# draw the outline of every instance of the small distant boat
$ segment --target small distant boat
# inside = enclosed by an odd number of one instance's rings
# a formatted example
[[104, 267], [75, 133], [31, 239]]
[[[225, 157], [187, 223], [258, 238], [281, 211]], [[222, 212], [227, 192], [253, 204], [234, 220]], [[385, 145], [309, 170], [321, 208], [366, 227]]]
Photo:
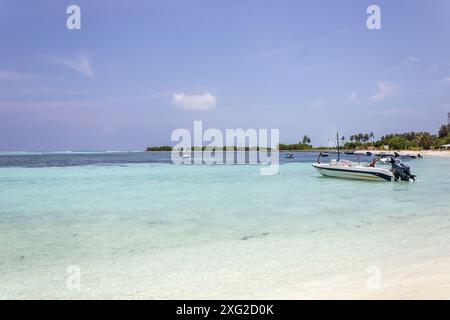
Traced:
[[397, 157], [398, 155], [398, 153], [393, 153], [379, 152], [381, 153], [376, 153], [375, 156], [382, 157]]
[[399, 154], [398, 152], [394, 152], [393, 155], [394, 157], [398, 157], [404, 159], [416, 159], [417, 157], [416, 155], [410, 154]]
[[403, 154], [398, 156], [400, 156], [400, 158], [409, 159], [416, 159], [419, 155], [420, 157], [420, 153], [418, 156], [410, 154]]
[[345, 151], [344, 153], [348, 155], [353, 155], [356, 153], [353, 151]]
[[372, 152], [367, 151], [366, 154], [366, 156], [372, 156]]
[[285, 158], [288, 159], [293, 159], [294, 157], [295, 156], [291, 153], [287, 153], [289, 154], [286, 154]]
[[321, 153], [321, 157], [327, 157], [330, 155], [327, 153]]

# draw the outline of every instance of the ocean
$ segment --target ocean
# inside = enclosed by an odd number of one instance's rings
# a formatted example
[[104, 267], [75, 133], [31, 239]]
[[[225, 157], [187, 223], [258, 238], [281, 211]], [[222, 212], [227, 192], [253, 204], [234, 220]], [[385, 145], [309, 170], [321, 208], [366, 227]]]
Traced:
[[[434, 277], [449, 275], [447, 260], [450, 250], [450, 157], [429, 157], [407, 161], [411, 171], [419, 177], [418, 182], [367, 182], [321, 177], [312, 166], [318, 155], [313, 152], [295, 153], [295, 159], [286, 160], [281, 152], [280, 174], [271, 176], [260, 175], [260, 165], [173, 165], [167, 152], [1, 152], [0, 157], [0, 299], [81, 299], [85, 298], [162, 299], [235, 299], [359, 297], [400, 292], [416, 297], [435, 292], [438, 297], [450, 298], [449, 282], [445, 283]], [[424, 284], [428, 291], [412, 292]], [[356, 160], [356, 156], [346, 155], [348, 159]]]

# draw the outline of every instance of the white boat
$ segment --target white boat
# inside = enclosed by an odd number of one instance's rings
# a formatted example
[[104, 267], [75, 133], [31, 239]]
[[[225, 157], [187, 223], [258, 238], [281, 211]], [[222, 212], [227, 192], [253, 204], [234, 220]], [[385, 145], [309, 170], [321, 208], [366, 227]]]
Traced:
[[374, 167], [367, 165], [363, 165], [346, 160], [342, 160], [338, 161], [334, 159], [327, 163], [317, 163], [313, 164], [317, 171], [324, 176], [340, 178], [363, 180], [376, 181], [394, 181], [394, 174], [389, 170], [385, 168], [378, 167]]
[[[375, 167], [376, 163], [380, 159], [374, 158], [372, 162], [364, 165], [346, 160], [340, 160], [339, 139], [339, 135], [337, 135], [337, 160], [333, 159], [328, 163], [320, 163], [320, 158], [323, 154], [319, 152], [317, 163], [313, 164], [317, 171], [323, 176], [341, 178], [374, 181], [415, 181], [415, 175], [412, 175], [408, 166], [404, 164], [399, 160], [391, 157], [389, 161], [391, 168]], [[384, 158], [382, 162], [387, 163], [388, 158]]]

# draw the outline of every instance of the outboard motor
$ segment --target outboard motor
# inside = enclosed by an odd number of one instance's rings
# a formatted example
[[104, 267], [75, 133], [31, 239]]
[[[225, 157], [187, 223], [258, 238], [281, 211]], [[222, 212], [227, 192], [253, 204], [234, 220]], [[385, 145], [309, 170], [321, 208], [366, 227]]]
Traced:
[[411, 168], [400, 161], [393, 158], [391, 158], [391, 171], [394, 175], [395, 181], [401, 180], [402, 181], [415, 181], [416, 176], [411, 174], [410, 169]]

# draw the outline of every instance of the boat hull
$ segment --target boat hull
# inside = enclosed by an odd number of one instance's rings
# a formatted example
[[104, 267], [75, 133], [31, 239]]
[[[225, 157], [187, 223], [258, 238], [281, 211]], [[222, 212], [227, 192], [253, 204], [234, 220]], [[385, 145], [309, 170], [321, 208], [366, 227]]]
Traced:
[[313, 165], [320, 174], [324, 176], [338, 178], [351, 179], [355, 180], [378, 181], [393, 181], [393, 174], [386, 169], [370, 168], [371, 167], [363, 168], [359, 168], [332, 166], [324, 164], [315, 164]]

